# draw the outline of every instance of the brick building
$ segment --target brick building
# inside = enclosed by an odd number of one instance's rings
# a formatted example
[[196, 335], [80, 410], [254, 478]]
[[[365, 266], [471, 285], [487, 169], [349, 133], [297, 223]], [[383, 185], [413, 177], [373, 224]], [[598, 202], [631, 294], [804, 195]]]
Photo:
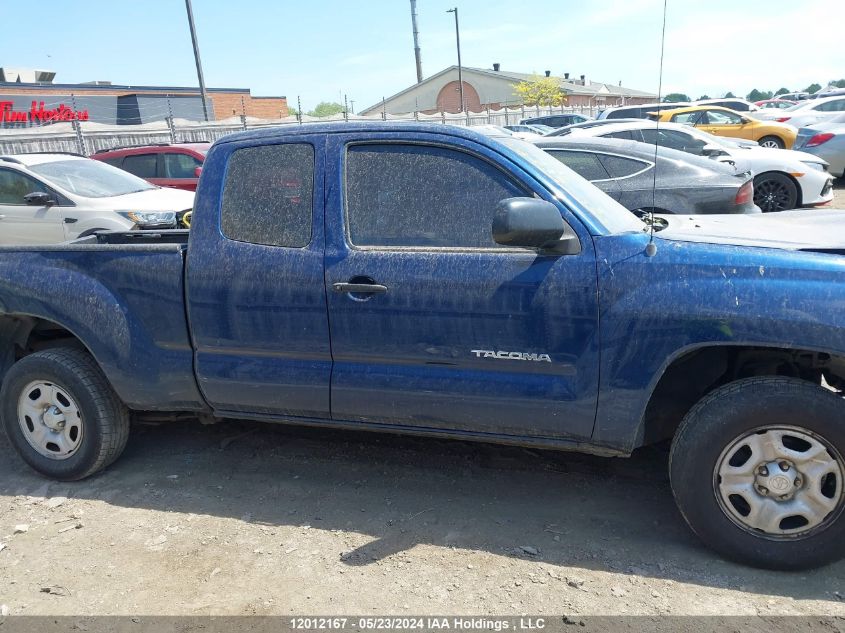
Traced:
[[[460, 112], [460, 97], [457, 66], [451, 66], [362, 111], [362, 115], [384, 113], [391, 114], [403, 114], [416, 111], [425, 113]], [[462, 67], [465, 108], [472, 112], [520, 106], [521, 102], [514, 89], [519, 82], [531, 80], [535, 75], [501, 70], [500, 64], [494, 64], [492, 69]], [[569, 72], [559, 77], [545, 71], [544, 75], [553, 77], [567, 96], [567, 105], [576, 108], [599, 110], [612, 106], [653, 102], [657, 98], [656, 94], [617, 85], [589, 80], [585, 75], [570, 79]]]
[[[203, 120], [204, 116], [199, 88], [193, 87], [181, 87], [114, 85], [109, 82], [94, 82], [74, 84], [58, 84], [51, 82], [55, 73], [47, 71], [20, 71], [0, 68], [0, 127], [35, 125], [57, 120], [69, 120], [75, 118], [107, 124], [136, 124], [163, 120], [168, 116], [193, 120]], [[274, 97], [253, 96], [249, 89], [227, 88], [207, 88], [209, 119], [218, 120], [240, 115], [268, 119], [278, 119], [289, 115], [285, 96]]]

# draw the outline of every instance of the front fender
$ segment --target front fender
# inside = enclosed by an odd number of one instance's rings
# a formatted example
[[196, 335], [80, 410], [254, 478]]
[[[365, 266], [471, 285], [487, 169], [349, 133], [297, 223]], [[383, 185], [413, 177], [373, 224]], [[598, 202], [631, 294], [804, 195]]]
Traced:
[[845, 289], [840, 282], [845, 274], [845, 257], [769, 248], [756, 248], [654, 239], [658, 250], [652, 258], [645, 255], [648, 235], [597, 237], [602, 348], [599, 401], [593, 439], [628, 451], [637, 445], [648, 401], [665, 369], [676, 359], [696, 349], [711, 346], [739, 346], [796, 349], [845, 355]]

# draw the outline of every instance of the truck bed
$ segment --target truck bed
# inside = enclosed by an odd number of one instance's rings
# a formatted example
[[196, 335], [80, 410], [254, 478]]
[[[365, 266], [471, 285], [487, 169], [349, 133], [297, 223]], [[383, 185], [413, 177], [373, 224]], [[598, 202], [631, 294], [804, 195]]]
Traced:
[[[22, 341], [18, 332], [13, 339], [19, 346], [28, 344], [26, 337], [44, 330], [53, 338], [64, 331], [84, 343], [97, 360], [121, 398], [129, 407], [147, 410], [201, 410], [204, 406], [193, 374], [192, 351], [186, 317], [184, 291], [184, 264], [188, 231], [134, 232], [105, 232], [72, 242], [53, 245], [0, 247], [0, 316], [12, 317], [26, 335]], [[0, 328], [0, 338], [11, 335]]]

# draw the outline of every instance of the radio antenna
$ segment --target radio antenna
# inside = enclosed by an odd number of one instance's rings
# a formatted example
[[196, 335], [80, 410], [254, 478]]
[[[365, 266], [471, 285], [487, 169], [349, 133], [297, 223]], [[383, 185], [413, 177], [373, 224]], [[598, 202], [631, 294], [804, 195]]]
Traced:
[[[649, 257], [655, 256], [657, 248], [654, 242], [655, 222], [654, 212], [656, 201], [656, 186], [658, 163], [658, 143], [660, 116], [658, 107], [658, 113], [655, 130], [653, 180], [652, 205], [650, 210], [649, 227], [650, 238], [646, 248], [645, 254]], [[663, 9], [663, 17], [661, 39], [661, 46], [659, 70], [658, 99], [658, 103], [662, 103], [662, 85], [666, 22], [668, 0], [664, 0]]]

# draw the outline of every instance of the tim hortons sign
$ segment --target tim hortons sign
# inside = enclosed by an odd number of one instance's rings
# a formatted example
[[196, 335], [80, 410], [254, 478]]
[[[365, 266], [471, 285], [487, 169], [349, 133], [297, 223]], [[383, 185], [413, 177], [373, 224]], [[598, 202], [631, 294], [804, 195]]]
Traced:
[[90, 118], [87, 110], [75, 110], [60, 103], [56, 109], [46, 109], [44, 101], [32, 101], [29, 111], [13, 110], [14, 103], [10, 101], [0, 101], [0, 120], [4, 123], [44, 123], [79, 120], [86, 121]]

